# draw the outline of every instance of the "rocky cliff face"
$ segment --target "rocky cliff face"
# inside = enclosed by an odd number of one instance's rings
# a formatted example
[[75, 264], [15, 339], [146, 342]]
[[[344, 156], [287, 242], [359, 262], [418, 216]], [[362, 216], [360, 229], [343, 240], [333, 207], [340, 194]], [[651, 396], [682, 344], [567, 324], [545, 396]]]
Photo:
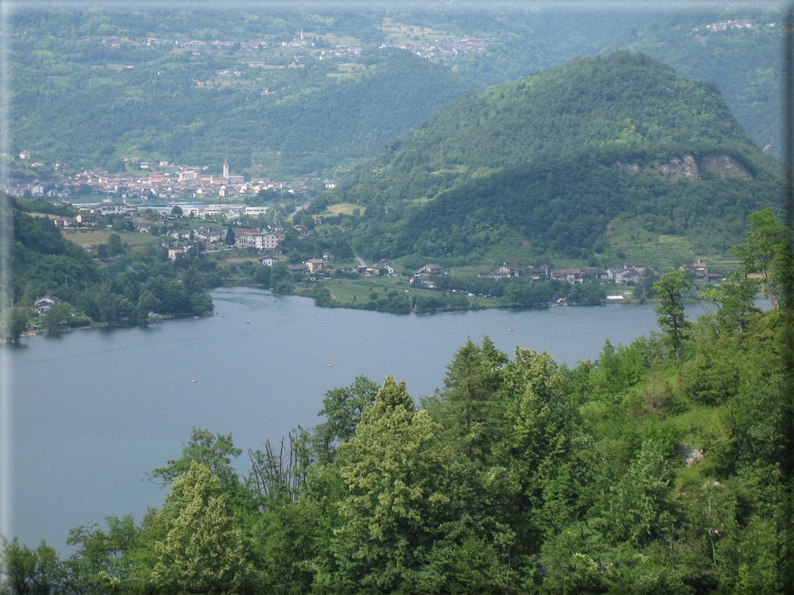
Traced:
[[671, 159], [669, 162], [655, 164], [649, 168], [642, 168], [639, 164], [618, 162], [614, 165], [618, 168], [633, 173], [637, 173], [641, 171], [647, 171], [661, 178], [673, 181], [684, 179], [695, 181], [701, 180], [701, 172], [707, 172], [712, 173], [722, 178], [744, 179], [749, 180], [754, 178], [746, 168], [734, 158], [725, 154], [712, 154], [701, 158], [699, 162], [691, 155], [685, 155]]

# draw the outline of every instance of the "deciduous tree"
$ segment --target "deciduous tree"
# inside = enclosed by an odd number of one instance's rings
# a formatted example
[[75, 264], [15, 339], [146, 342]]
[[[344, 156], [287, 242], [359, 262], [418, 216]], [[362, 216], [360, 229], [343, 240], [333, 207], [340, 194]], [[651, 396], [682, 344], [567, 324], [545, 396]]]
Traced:
[[156, 558], [150, 578], [151, 584], [157, 592], [165, 593], [206, 594], [229, 594], [241, 592], [246, 577], [250, 571], [250, 565], [245, 561], [242, 533], [236, 526], [220, 481], [207, 467], [193, 461], [187, 473], [176, 479], [163, 507], [157, 514], [156, 523], [163, 523], [166, 531], [165, 539], [154, 544]]
[[675, 353], [676, 359], [680, 361], [682, 348], [689, 335], [690, 324], [685, 315], [683, 303], [683, 291], [692, 286], [684, 277], [684, 271], [678, 270], [664, 275], [653, 286], [654, 295], [661, 303], [654, 309], [658, 316], [657, 320], [660, 327], [664, 332], [666, 340]]

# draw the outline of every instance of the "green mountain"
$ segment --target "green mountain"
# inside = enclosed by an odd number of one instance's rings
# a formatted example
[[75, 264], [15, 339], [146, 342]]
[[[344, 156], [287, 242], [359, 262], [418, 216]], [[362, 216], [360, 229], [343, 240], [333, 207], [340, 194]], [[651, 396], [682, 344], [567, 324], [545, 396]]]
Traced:
[[786, 18], [782, 7], [735, 5], [719, 10], [686, 10], [666, 17], [654, 25], [637, 30], [631, 38], [613, 46], [642, 52], [673, 67], [683, 76], [716, 84], [734, 116], [760, 147], [771, 154], [781, 157], [783, 153], [783, 88], [784, 74], [782, 29]]
[[[605, 57], [579, 58], [557, 68], [510, 83], [498, 85], [448, 105], [404, 139], [390, 144], [379, 156], [355, 169], [327, 199], [366, 206], [362, 223], [357, 227], [355, 246], [360, 253], [393, 258], [410, 254], [451, 259], [458, 263], [483, 263], [503, 251], [505, 241], [525, 247], [523, 258], [555, 257], [585, 259], [618, 257], [616, 246], [627, 238], [614, 235], [625, 228], [652, 235], [679, 236], [687, 240], [686, 253], [724, 252], [741, 238], [748, 213], [778, 200], [779, 186], [772, 159], [762, 154], [734, 119], [715, 87], [678, 76], [673, 69], [639, 53], [619, 52]], [[630, 241], [619, 250], [626, 257], [637, 253]]]
[[[387, 143], [404, 135], [443, 105], [478, 89], [561, 65], [574, 57], [627, 48], [645, 53], [676, 68], [680, 74], [716, 84], [737, 119], [759, 145], [780, 157], [781, 12], [776, 9], [729, 8], [669, 13], [652, 10], [622, 10], [597, 6], [572, 10], [516, 6], [469, 10], [447, 3], [436, 3], [432, 9], [330, 10], [319, 13], [307, 8], [241, 11], [182, 10], [134, 11], [106, 10], [13, 10], [6, 37], [10, 60], [11, 154], [29, 149], [40, 166], [33, 170], [20, 160], [10, 164], [13, 177], [40, 177], [90, 168], [122, 171], [125, 157], [207, 166], [209, 173], [218, 172], [227, 155], [235, 173], [290, 177], [342, 173], [359, 160], [373, 156]], [[713, 31], [707, 26], [728, 19], [754, 19], [755, 27]], [[484, 51], [451, 51], [449, 44], [472, 38], [486, 40]], [[295, 39], [304, 32], [304, 45]]]
[[[195, 47], [183, 47], [193, 31], [173, 15], [163, 16], [176, 30], [155, 32], [157, 43], [125, 37], [126, 29], [100, 35], [88, 25], [93, 18], [90, 11], [76, 15], [68, 11], [64, 18], [75, 21], [74, 26], [49, 31], [58, 12], [34, 19], [25, 13], [16, 18], [10, 43], [13, 84], [11, 103], [13, 153], [28, 149], [44, 166], [38, 175], [52, 173], [55, 161], [67, 162], [72, 169], [95, 168], [123, 171], [125, 159], [160, 160], [219, 169], [227, 156], [234, 172], [287, 177], [328, 172], [351, 161], [376, 154], [388, 141], [405, 134], [448, 102], [474, 91], [476, 86], [453, 73], [449, 68], [397, 49], [342, 51], [320, 38], [294, 52], [282, 48], [280, 37], [264, 26], [253, 31], [211, 32], [198, 37]], [[227, 40], [228, 47], [201, 40], [211, 34]], [[105, 24], [124, 22], [123, 14], [104, 15]], [[265, 49], [239, 43], [264, 38]]]

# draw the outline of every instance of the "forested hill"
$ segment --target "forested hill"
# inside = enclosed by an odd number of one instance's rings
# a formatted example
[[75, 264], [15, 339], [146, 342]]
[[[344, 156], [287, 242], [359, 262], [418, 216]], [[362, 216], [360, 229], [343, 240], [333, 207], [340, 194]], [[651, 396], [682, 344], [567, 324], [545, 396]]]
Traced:
[[[513, 82], [497, 85], [451, 104], [420, 125], [405, 139], [390, 144], [376, 159], [361, 166], [339, 187], [338, 194], [350, 202], [359, 202], [374, 193], [379, 199], [433, 197], [441, 190], [461, 183], [465, 180], [526, 163], [541, 153], [561, 153], [612, 146], [648, 147], [681, 143], [719, 146], [728, 144], [748, 149], [753, 141], [741, 130], [715, 88], [682, 78], [671, 68], [640, 54], [617, 52], [607, 57], [577, 58], [562, 66]], [[378, 192], [369, 192], [374, 185]]]
[[[376, 158], [358, 167], [325, 200], [365, 204], [367, 223], [358, 227], [358, 249], [389, 258], [414, 253], [436, 257], [473, 255], [487, 259], [488, 250], [518, 233], [518, 241], [534, 243], [536, 256], [561, 248], [572, 256], [608, 252], [606, 233], [613, 217], [632, 217], [641, 203], [656, 212], [639, 226], [651, 233], [698, 236], [701, 250], [724, 250], [740, 238], [747, 214], [777, 200], [777, 183], [771, 158], [764, 156], [731, 115], [715, 87], [678, 76], [673, 69], [641, 54], [618, 52], [605, 57], [580, 58], [540, 74], [490, 88], [445, 107], [406, 138], [391, 144]], [[719, 229], [722, 236], [711, 241], [702, 235], [703, 227]], [[701, 228], [693, 235], [695, 218]]]

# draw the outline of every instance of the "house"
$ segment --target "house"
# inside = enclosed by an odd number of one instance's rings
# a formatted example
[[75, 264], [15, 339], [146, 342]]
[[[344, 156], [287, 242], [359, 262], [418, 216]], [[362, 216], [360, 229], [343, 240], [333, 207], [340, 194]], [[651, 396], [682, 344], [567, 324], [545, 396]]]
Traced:
[[273, 233], [259, 233], [254, 235], [254, 244], [258, 250], [277, 250], [279, 246], [279, 242], [284, 238]]
[[394, 276], [395, 272], [394, 268], [390, 262], [385, 260], [382, 260], [373, 264], [373, 268], [377, 270], [379, 275], [383, 275], [384, 273], [388, 276]]
[[575, 268], [571, 269], [551, 269], [550, 276], [552, 280], [562, 281], [566, 281], [570, 283], [579, 284], [583, 283], [582, 270], [580, 269]]
[[170, 247], [168, 250], [168, 258], [175, 261], [175, 260], [188, 252], [188, 247]]
[[515, 277], [521, 277], [521, 270], [514, 268], [503, 263], [501, 266], [493, 270], [484, 270], [478, 271], [478, 276], [482, 278], [490, 278], [497, 279]]
[[61, 302], [59, 298], [49, 295], [45, 295], [35, 301], [33, 306], [33, 310], [39, 315], [43, 315], [49, 310], [51, 306]]
[[536, 281], [542, 279], [547, 279], [550, 277], [551, 267], [545, 264], [530, 269], [530, 275], [533, 281]]
[[85, 227], [92, 227], [97, 225], [97, 215], [90, 213], [78, 213], [75, 219], [79, 224]]
[[639, 283], [642, 277], [642, 273], [633, 268], [625, 268], [617, 270], [610, 269], [611, 277], [616, 284], [624, 285], [630, 282]]
[[305, 262], [309, 272], [312, 273], [326, 269], [326, 263], [321, 259], [310, 259]]
[[273, 266], [279, 262], [277, 258], [276, 257], [271, 255], [267, 255], [260, 260], [260, 264], [262, 265], [269, 266]]
[[442, 275], [444, 271], [442, 266], [435, 264], [428, 264], [415, 271], [414, 276], [417, 277], [425, 276], [436, 277]]
[[291, 264], [287, 265], [287, 268], [290, 273], [305, 273], [308, 271], [308, 267], [304, 262], [299, 264]]
[[127, 214], [127, 205], [122, 203], [103, 202], [94, 210], [99, 212], [100, 214], [104, 215]]
[[608, 279], [608, 274], [606, 270], [595, 268], [586, 268], [582, 270], [582, 276], [585, 281], [604, 281]]
[[216, 243], [222, 241], [226, 234], [226, 229], [202, 226], [194, 230], [194, 238], [206, 241], [212, 243]]
[[681, 268], [692, 270], [697, 277], [704, 278], [709, 274], [708, 264], [701, 262], [698, 258], [697, 262], [686, 266]]
[[256, 229], [250, 228], [243, 228], [234, 231], [235, 242], [235, 246], [239, 248], [243, 248], [256, 245], [256, 236], [258, 232]]
[[74, 227], [77, 225], [76, 219], [71, 217], [60, 217], [53, 220], [57, 228], [62, 229], [66, 229]]

